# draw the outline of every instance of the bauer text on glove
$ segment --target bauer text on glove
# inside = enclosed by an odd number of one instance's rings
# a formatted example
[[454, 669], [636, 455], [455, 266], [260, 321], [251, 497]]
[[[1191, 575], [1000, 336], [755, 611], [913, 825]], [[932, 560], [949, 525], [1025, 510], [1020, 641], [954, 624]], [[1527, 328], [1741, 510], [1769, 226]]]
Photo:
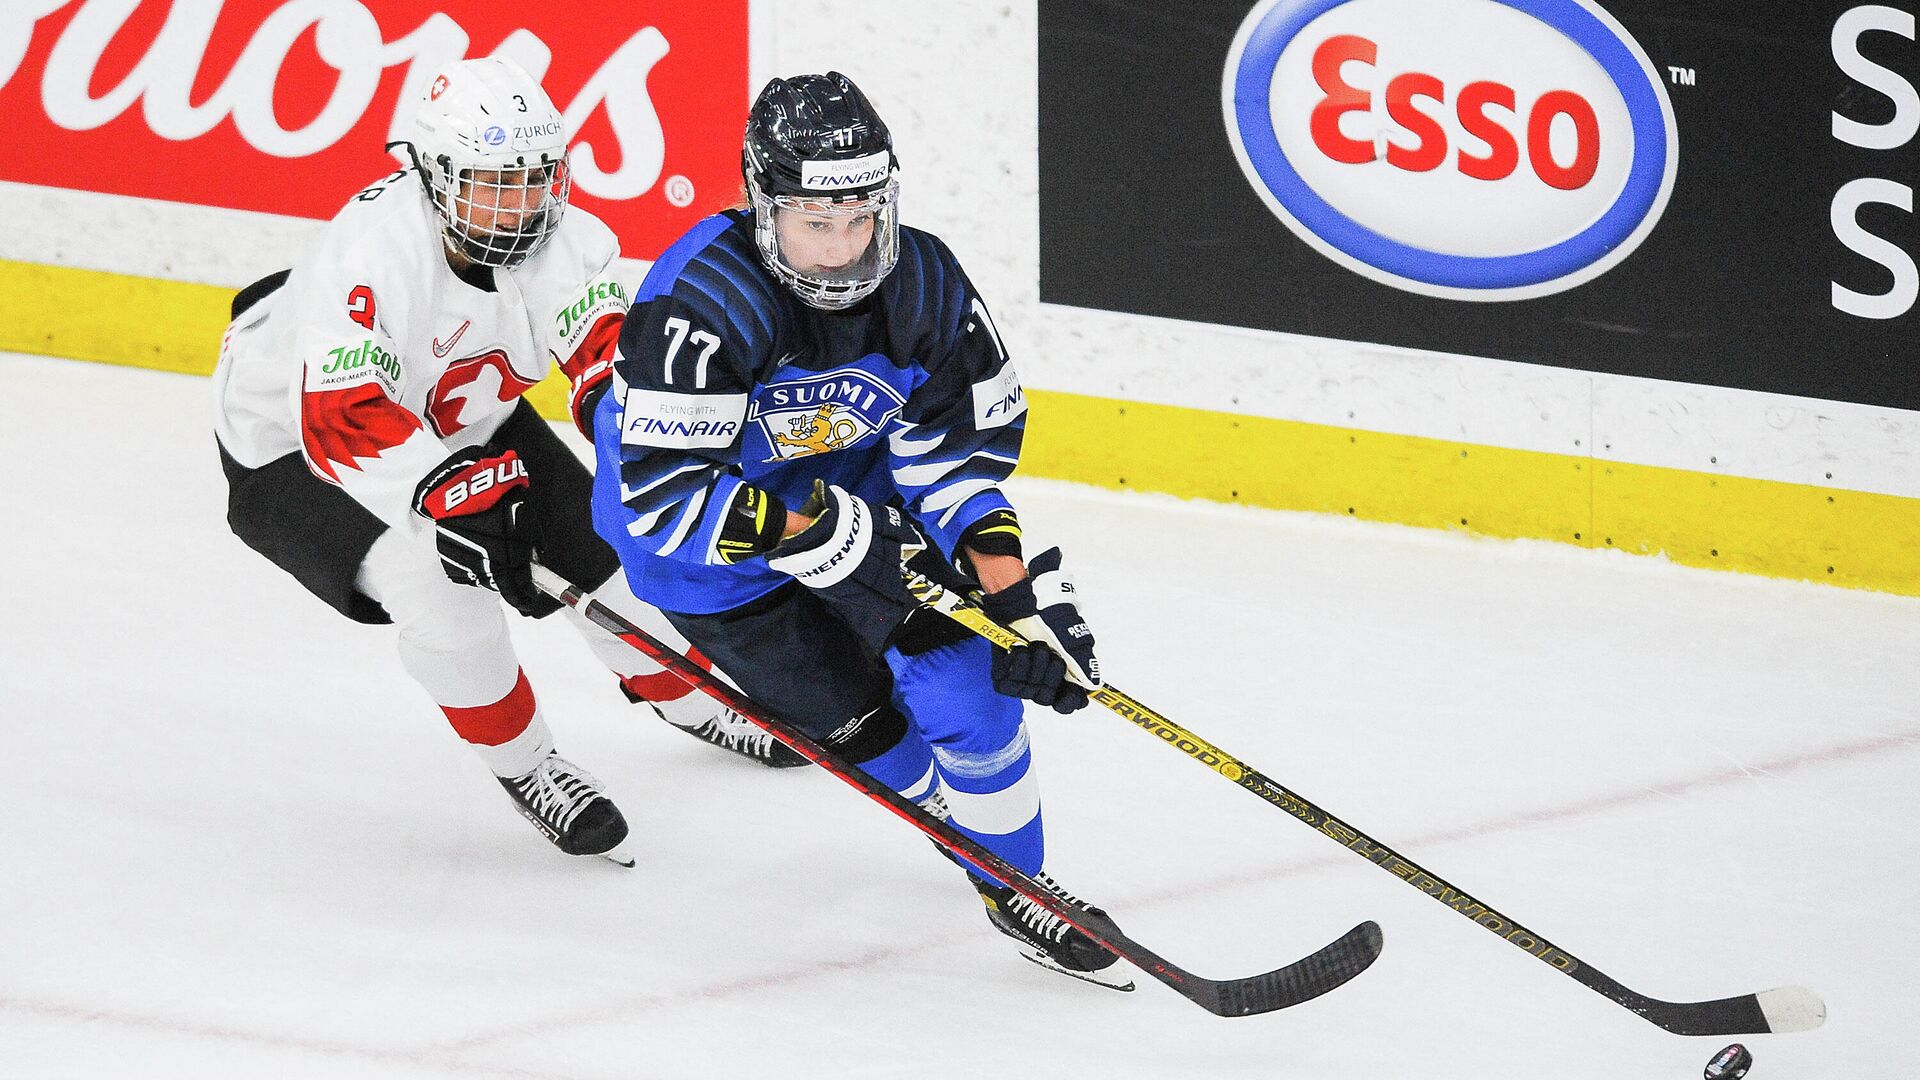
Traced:
[[453, 454], [416, 487], [414, 510], [435, 522], [437, 550], [445, 573], [457, 583], [492, 589], [521, 613], [536, 616], [553, 611], [556, 603], [541, 595], [533, 586], [531, 566], [535, 552], [524, 504], [530, 483], [524, 463], [512, 449], [496, 456], [483, 456], [481, 450], [471, 449]]

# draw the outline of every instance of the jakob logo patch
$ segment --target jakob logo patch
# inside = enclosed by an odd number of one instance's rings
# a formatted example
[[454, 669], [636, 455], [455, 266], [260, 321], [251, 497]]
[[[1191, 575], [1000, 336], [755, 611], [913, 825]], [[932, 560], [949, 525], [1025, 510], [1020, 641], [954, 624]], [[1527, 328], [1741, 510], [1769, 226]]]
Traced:
[[767, 461], [778, 461], [846, 449], [885, 429], [905, 403], [894, 389], [868, 373], [856, 369], [827, 372], [804, 378], [767, 384], [754, 396], [748, 418], [759, 425], [772, 453]]
[[402, 381], [402, 368], [399, 358], [379, 345], [371, 338], [353, 345], [336, 347], [327, 351], [323, 362], [307, 364], [303, 388], [310, 391], [334, 388], [357, 382], [370, 375], [378, 378], [389, 391], [396, 390]]

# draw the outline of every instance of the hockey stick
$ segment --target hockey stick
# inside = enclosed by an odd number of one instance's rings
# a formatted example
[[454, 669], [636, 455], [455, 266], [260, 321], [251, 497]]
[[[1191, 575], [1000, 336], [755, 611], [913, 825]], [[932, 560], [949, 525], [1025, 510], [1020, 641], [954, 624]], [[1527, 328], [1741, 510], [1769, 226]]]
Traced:
[[1127, 937], [1110, 918], [1074, 908], [993, 853], [855, 767], [844, 763], [819, 743], [738, 693], [731, 687], [546, 568], [533, 567], [536, 586], [677, 676], [769, 733], [828, 772], [857, 789], [933, 839], [939, 846], [966, 859], [1093, 939], [1098, 944], [1218, 1016], [1244, 1016], [1274, 1011], [1308, 1001], [1340, 986], [1367, 968], [1381, 951], [1383, 940], [1379, 925], [1367, 920], [1313, 954], [1275, 971], [1239, 979], [1211, 980], [1188, 972]]
[[[1666, 1030], [1680, 1035], [1723, 1035], [1811, 1030], [1825, 1021], [1825, 1004], [1815, 992], [1798, 985], [1711, 1001], [1671, 1002], [1652, 998], [1628, 988], [1463, 891], [1116, 688], [1083, 684], [1095, 701], [1342, 845], [1596, 992]], [[907, 570], [908, 587], [923, 603], [953, 619], [1003, 649], [1023, 644], [1026, 639], [991, 620], [978, 606], [921, 574]]]

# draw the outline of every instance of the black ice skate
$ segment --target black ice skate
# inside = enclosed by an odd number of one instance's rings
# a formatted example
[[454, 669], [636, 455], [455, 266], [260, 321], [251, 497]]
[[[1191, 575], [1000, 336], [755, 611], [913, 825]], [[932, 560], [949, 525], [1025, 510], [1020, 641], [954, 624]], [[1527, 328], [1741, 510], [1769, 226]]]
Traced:
[[769, 768], [790, 768], [811, 764], [806, 758], [777, 740], [767, 731], [703, 694], [692, 694], [665, 705], [638, 697], [623, 686], [623, 691], [634, 703], [644, 703], [669, 724], [701, 740]]
[[515, 802], [521, 814], [562, 851], [571, 855], [599, 855], [631, 868], [634, 859], [622, 848], [629, 831], [623, 815], [601, 791], [595, 778], [551, 752], [537, 767], [520, 778], [497, 778]]
[[[1008, 887], [996, 887], [970, 875], [986, 906], [988, 917], [995, 927], [1024, 946], [1020, 955], [1039, 966], [1116, 990], [1131, 991], [1135, 985], [1125, 969], [1116, 965], [1117, 957], [1049, 911]], [[1074, 897], [1043, 872], [1035, 876], [1035, 882], [1078, 909], [1105, 916], [1105, 912]]]

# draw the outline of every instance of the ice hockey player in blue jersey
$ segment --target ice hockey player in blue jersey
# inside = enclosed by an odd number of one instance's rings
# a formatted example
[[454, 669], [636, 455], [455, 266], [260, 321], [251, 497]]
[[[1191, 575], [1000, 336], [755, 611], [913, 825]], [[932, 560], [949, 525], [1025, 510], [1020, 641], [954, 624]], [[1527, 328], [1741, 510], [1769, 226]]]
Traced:
[[[1021, 698], [1069, 712], [1088, 701], [1067, 670], [1097, 683], [1093, 636], [1077, 612], [1055, 548], [1024, 563], [1018, 517], [999, 486], [1019, 461], [1026, 404], [989, 313], [948, 248], [935, 236], [898, 224], [898, 166], [888, 130], [864, 95], [840, 73], [772, 80], [750, 110], [742, 162], [749, 205], [704, 219], [662, 255], [647, 275], [623, 326], [612, 386], [596, 406], [595, 526], [619, 553], [631, 586], [758, 701], [1047, 886], [1039, 795]], [[1131, 988], [1111, 954], [1010, 888], [973, 876], [992, 922], [1037, 963], [1108, 986]], [[981, 591], [989, 614], [1045, 643], [1004, 653], [914, 601], [900, 573], [903, 559]]]

